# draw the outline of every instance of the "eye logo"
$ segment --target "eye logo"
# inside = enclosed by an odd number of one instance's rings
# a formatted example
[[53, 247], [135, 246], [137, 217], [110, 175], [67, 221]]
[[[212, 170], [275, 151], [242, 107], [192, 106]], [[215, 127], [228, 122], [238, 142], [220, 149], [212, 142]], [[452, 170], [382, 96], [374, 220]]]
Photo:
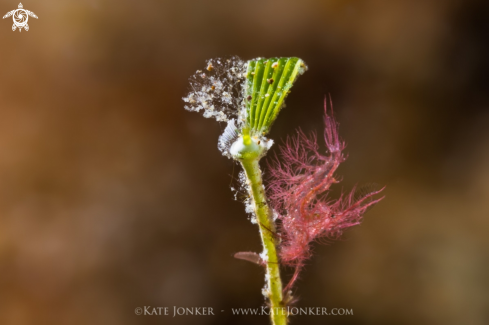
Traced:
[[29, 29], [29, 25], [27, 24], [28, 20], [28, 16], [30, 16], [37, 19], [39, 17], [32, 12], [28, 10], [23, 10], [23, 5], [19, 2], [18, 9], [14, 10], [11, 11], [4, 15], [3, 18], [4, 19], [8, 17], [13, 16], [13, 21], [12, 30], [14, 31], [18, 28], [20, 33], [22, 29], [23, 27], [27, 32]]

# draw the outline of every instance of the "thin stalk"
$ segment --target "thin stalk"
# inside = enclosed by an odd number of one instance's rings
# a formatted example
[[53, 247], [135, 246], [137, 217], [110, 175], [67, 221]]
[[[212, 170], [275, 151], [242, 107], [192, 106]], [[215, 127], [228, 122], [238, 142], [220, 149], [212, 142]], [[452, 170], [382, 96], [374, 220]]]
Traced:
[[251, 193], [253, 197], [254, 208], [266, 257], [266, 269], [268, 284], [268, 295], [271, 309], [270, 313], [271, 319], [273, 325], [287, 325], [287, 316], [284, 312], [283, 308], [282, 283], [280, 275], [279, 260], [278, 261], [275, 233], [275, 225], [272, 217], [270, 208], [268, 206], [265, 191], [262, 180], [262, 174], [259, 165], [259, 157], [247, 159], [239, 159], [244, 169], [251, 188]]

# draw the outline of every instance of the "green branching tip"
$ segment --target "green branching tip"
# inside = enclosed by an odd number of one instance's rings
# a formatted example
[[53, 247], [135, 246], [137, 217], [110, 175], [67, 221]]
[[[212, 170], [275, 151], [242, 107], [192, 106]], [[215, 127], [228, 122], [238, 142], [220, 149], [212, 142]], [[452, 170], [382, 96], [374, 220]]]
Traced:
[[246, 73], [245, 94], [245, 99], [247, 114], [246, 124], [254, 135], [263, 135], [268, 133], [270, 128], [284, 104], [285, 99], [299, 74], [301, 74], [307, 70], [307, 67], [303, 61], [295, 56], [290, 58], [272, 58], [266, 59], [260, 58], [248, 61], [248, 65]]

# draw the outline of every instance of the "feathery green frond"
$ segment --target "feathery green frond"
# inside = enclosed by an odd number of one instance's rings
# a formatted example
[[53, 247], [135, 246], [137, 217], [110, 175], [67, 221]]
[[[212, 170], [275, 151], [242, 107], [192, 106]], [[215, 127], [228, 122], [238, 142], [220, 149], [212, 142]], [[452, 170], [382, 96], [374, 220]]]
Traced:
[[290, 58], [272, 58], [266, 59], [260, 58], [248, 61], [248, 65], [246, 74], [245, 95], [246, 110], [248, 111], [246, 124], [250, 129], [252, 134], [258, 134], [262, 135], [268, 133], [279, 112], [283, 106], [285, 98], [289, 92], [298, 75], [303, 73], [307, 68], [304, 62], [300, 59], [296, 57]]

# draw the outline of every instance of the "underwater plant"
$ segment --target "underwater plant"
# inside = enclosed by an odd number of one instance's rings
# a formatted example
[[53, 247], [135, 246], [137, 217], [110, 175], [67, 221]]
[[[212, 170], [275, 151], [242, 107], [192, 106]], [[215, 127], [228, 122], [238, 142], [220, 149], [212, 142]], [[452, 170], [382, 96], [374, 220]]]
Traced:
[[[327, 196], [331, 186], [339, 181], [334, 172], [345, 159], [343, 152], [346, 144], [338, 137], [338, 124], [334, 119], [331, 102], [329, 114], [325, 98], [324, 137], [327, 150], [321, 152], [315, 135], [308, 136], [299, 130], [296, 136], [288, 138], [273, 161], [269, 165], [269, 181], [266, 189], [263, 183], [263, 175], [258, 163], [274, 143], [266, 137], [284, 104], [285, 99], [297, 78], [308, 69], [300, 58], [261, 58], [245, 61], [235, 57], [224, 59], [211, 59], [204, 70], [199, 70], [190, 78], [191, 92], [182, 99], [186, 102], [185, 109], [198, 112], [203, 110], [203, 116], [228, 123], [218, 142], [218, 147], [222, 154], [239, 162], [245, 171], [240, 173], [240, 181], [243, 188], [248, 194], [245, 204], [247, 213], [251, 214], [251, 221], [258, 225], [263, 246], [263, 253], [244, 252], [236, 253], [234, 257], [260, 264], [266, 269], [263, 293], [269, 304], [272, 325], [287, 325], [287, 313], [283, 309], [292, 299], [292, 287], [297, 279], [306, 259], [310, 257], [310, 247], [312, 242], [320, 238], [337, 239], [346, 228], [359, 224], [366, 210], [384, 198], [374, 198], [384, 189], [368, 191], [359, 195], [355, 188], [348, 194], [342, 194], [338, 199], [331, 199]], [[280, 265], [295, 267], [294, 273], [287, 285], [283, 286], [280, 274]]]

